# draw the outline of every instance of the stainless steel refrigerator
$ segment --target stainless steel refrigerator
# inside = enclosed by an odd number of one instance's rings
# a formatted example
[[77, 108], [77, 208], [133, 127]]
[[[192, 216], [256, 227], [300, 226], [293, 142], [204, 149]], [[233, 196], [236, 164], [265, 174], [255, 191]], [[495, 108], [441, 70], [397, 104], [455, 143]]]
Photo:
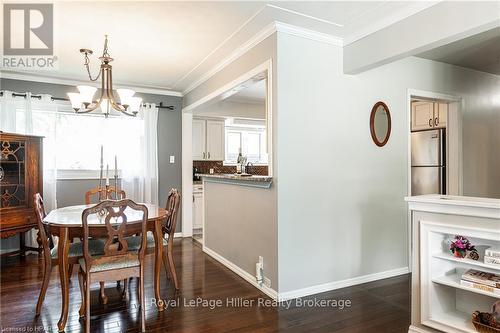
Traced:
[[413, 132], [411, 134], [411, 181], [412, 195], [433, 194], [446, 194], [446, 172], [445, 133], [445, 129], [432, 130]]

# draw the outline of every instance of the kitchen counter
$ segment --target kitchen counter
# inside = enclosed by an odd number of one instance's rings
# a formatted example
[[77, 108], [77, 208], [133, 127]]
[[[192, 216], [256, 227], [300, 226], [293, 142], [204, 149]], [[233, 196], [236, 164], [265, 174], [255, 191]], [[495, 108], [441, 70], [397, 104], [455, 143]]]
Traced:
[[406, 197], [404, 201], [407, 201], [409, 209], [415, 211], [423, 211], [437, 213], [465, 215], [468, 216], [478, 216], [492, 218], [500, 218], [500, 199], [445, 195], [433, 194], [429, 195], [423, 195]]
[[252, 176], [243, 176], [236, 174], [196, 174], [196, 176], [202, 177], [203, 181], [216, 182], [220, 182], [244, 186], [260, 187], [265, 188], [270, 188], [272, 181], [272, 177], [268, 176], [250, 175]]

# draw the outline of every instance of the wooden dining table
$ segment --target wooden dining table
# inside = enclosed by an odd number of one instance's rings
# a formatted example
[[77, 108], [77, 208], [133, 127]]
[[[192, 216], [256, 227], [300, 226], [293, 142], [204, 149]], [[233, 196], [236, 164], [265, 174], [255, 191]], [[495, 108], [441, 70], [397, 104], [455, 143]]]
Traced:
[[[52, 235], [59, 237], [57, 247], [59, 272], [60, 276], [62, 299], [61, 313], [58, 325], [59, 332], [64, 331], [68, 319], [69, 299], [69, 268], [68, 255], [70, 242], [75, 238], [83, 238], [82, 215], [83, 210], [94, 205], [78, 205], [60, 208], [53, 210], [47, 215], [43, 221], [48, 226]], [[154, 233], [155, 247], [154, 284], [156, 303], [159, 311], [163, 311], [166, 303], [161, 297], [160, 292], [160, 274], [162, 262], [163, 241], [162, 222], [169, 216], [170, 212], [163, 208], [152, 204], [145, 204], [148, 209], [148, 213], [147, 230]], [[89, 231], [90, 237], [101, 238], [107, 238], [107, 231], [103, 218], [93, 214], [88, 219]], [[124, 211], [128, 221], [126, 235], [133, 235], [141, 232], [141, 223], [128, 223], [142, 220], [142, 212], [128, 208]]]

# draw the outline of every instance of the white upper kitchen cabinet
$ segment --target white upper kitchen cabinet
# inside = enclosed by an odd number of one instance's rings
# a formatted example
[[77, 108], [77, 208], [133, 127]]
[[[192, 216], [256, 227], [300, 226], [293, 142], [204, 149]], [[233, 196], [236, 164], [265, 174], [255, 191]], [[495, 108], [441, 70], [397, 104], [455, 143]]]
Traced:
[[436, 103], [436, 106], [437, 110], [435, 110], [435, 122], [434, 126], [437, 128], [445, 128], [447, 124], [448, 104], [446, 103]]
[[414, 131], [430, 129], [435, 128], [446, 128], [447, 120], [448, 104], [446, 103], [427, 101], [420, 101], [416, 102], [412, 102], [411, 125], [411, 130]]
[[411, 124], [412, 130], [421, 130], [428, 129], [433, 127], [434, 117], [434, 107], [432, 102], [412, 102], [412, 115]]
[[225, 144], [224, 140], [225, 132], [225, 125], [224, 121], [214, 120], [206, 120], [207, 138], [207, 143], [206, 147], [207, 155], [207, 159], [209, 160], [224, 161]]
[[193, 119], [192, 128], [193, 137], [192, 140], [192, 150], [193, 160], [204, 160], [206, 157], [206, 121], [199, 119]]
[[205, 119], [193, 118], [192, 133], [193, 133], [192, 154], [193, 160], [200, 160], [223, 161], [224, 159], [225, 145], [225, 120]]

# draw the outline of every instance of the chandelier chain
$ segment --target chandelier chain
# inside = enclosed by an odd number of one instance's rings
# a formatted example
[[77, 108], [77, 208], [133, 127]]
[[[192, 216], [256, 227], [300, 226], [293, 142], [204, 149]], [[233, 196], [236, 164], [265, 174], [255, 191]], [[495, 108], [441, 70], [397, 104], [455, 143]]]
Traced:
[[96, 81], [100, 78], [101, 72], [100, 70], [98, 74], [95, 78], [94, 77], [93, 79], [90, 71], [90, 58], [89, 58], [87, 53], [85, 53], [85, 62], [84, 64], [86, 68], [88, 75], [88, 76], [91, 81]]

